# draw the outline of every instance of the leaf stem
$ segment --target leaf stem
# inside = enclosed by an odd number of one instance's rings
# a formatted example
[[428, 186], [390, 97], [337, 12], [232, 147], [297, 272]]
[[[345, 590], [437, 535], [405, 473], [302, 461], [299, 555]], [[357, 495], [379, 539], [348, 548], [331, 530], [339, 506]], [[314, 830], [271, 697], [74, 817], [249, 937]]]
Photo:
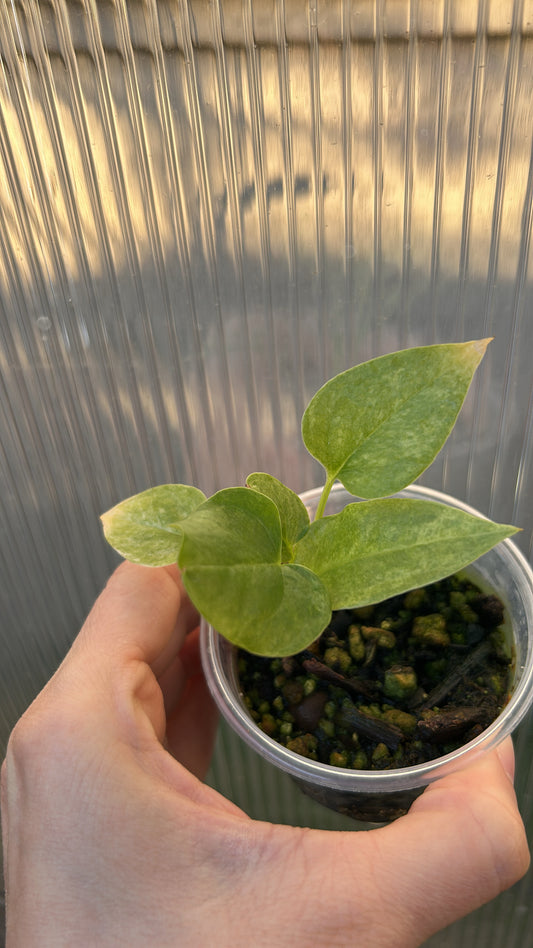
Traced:
[[324, 486], [316, 511], [314, 519], [316, 520], [320, 519], [323, 515], [326, 504], [334, 482], [334, 478], [328, 478]]

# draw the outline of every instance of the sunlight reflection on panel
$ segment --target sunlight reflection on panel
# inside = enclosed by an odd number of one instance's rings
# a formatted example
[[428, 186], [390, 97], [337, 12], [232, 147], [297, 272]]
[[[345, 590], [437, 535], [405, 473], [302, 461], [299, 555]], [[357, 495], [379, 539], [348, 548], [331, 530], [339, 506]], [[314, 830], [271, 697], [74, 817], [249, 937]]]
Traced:
[[[512, 279], [516, 271], [516, 236], [521, 226], [529, 163], [530, 80], [522, 65], [525, 43], [496, 35], [477, 45], [461, 37], [424, 43], [418, 36], [350, 49], [340, 41], [314, 47], [308, 41], [282, 51], [269, 47], [259, 51], [245, 32], [243, 46], [227, 49], [222, 64], [216, 45], [195, 45], [189, 18], [168, 3], [165, 14], [190, 33], [183, 52], [168, 54], [154, 32], [148, 32], [144, 47], [136, 51], [122, 34], [119, 51], [106, 49], [94, 28], [87, 31], [88, 48], [77, 51], [64, 40], [55, 56], [43, 56], [43, 69], [28, 55], [22, 64], [11, 49], [12, 76], [2, 90], [4, 135], [16, 157], [20, 194], [26, 200], [38, 266], [53, 277], [57, 274], [56, 243], [61, 249], [62, 264], [71, 280], [80, 278], [80, 240], [93, 277], [110, 267], [139, 266], [147, 253], [169, 268], [177, 256], [177, 219], [187, 246], [207, 261], [215, 246], [235, 265], [235, 229], [240, 229], [248, 260], [265, 256], [260, 234], [267, 224], [268, 253], [283, 260], [296, 239], [298, 256], [324, 264], [348, 254], [373, 267], [376, 251], [391, 265], [429, 272], [437, 255], [441, 273], [458, 274], [467, 260], [470, 275], [484, 277], [490, 261], [493, 218], [501, 217], [498, 239], [499, 274]], [[9, 240], [20, 243], [12, 175], [5, 167], [0, 186]], [[431, 249], [438, 202], [437, 245]], [[261, 177], [257, 169], [258, 139], [261, 143]], [[271, 220], [261, 221], [261, 203]]]

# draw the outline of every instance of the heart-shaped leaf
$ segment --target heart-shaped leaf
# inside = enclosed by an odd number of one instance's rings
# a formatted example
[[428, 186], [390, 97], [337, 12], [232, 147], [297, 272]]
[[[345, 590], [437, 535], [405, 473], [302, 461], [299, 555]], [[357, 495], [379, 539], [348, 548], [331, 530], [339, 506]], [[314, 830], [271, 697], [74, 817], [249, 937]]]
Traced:
[[428, 584], [461, 569], [489, 550], [498, 542], [516, 532], [516, 528], [473, 516], [459, 509], [431, 501], [406, 498], [388, 498], [350, 504], [339, 513], [314, 522], [295, 548], [295, 560], [315, 572], [329, 591], [332, 609], [351, 608], [377, 602], [416, 587]]
[[[246, 488], [223, 489], [208, 500], [196, 488], [183, 485], [163, 485], [131, 497], [103, 515], [104, 532], [111, 545], [131, 561], [157, 566], [178, 561], [189, 596], [207, 619], [232, 642], [260, 655], [293, 654], [310, 644], [327, 625], [332, 610], [377, 602], [417, 586], [431, 583], [467, 565], [516, 530], [435, 502], [402, 498], [378, 499], [399, 491], [429, 466], [450, 432], [488, 340], [476, 342], [411, 349], [374, 359], [337, 376], [316, 393], [303, 416], [302, 431], [307, 448], [324, 466], [327, 476], [314, 523], [310, 524], [306, 508], [294, 492], [266, 473], [251, 474]], [[337, 477], [351, 494], [370, 500], [350, 505], [334, 517], [322, 517], [328, 495]]]
[[191, 599], [196, 603], [202, 614], [218, 632], [240, 647], [258, 655], [279, 656], [293, 654], [309, 646], [322, 632], [332, 616], [329, 596], [321, 580], [306, 568], [293, 564], [248, 564], [246, 565], [194, 567], [183, 569], [183, 582]]
[[265, 494], [246, 488], [231, 488], [218, 492], [193, 512], [182, 525], [184, 536], [179, 558], [185, 588], [201, 613], [221, 634], [250, 651], [260, 654], [277, 655], [289, 654], [306, 646], [321, 633], [329, 620], [331, 612], [328, 594], [320, 580], [304, 567], [281, 563], [281, 523], [277, 507]]
[[280, 517], [283, 543], [282, 562], [290, 562], [293, 557], [293, 546], [308, 528], [310, 523], [308, 511], [298, 495], [274, 477], [265, 473], [253, 473], [248, 476], [246, 483], [249, 487], [267, 496], [276, 504]]
[[192, 566], [228, 566], [248, 564], [281, 564], [281, 525], [278, 511], [274, 503], [265, 495], [244, 487], [236, 487], [220, 490], [195, 509], [183, 524], [184, 538], [179, 557], [179, 565], [184, 568]]
[[337, 477], [351, 494], [363, 498], [376, 498], [396, 493], [414, 481], [432, 462], [452, 429], [474, 373], [490, 340], [413, 348], [383, 356], [351, 368], [327, 382], [310, 401], [302, 420], [302, 436], [308, 450], [324, 466], [330, 485]]
[[205, 501], [205, 495], [195, 487], [179, 484], [168, 484], [154, 487], [125, 499], [102, 515], [101, 519], [106, 539], [124, 558], [143, 565], [160, 566], [176, 563], [183, 536], [180, 526], [181, 521]]

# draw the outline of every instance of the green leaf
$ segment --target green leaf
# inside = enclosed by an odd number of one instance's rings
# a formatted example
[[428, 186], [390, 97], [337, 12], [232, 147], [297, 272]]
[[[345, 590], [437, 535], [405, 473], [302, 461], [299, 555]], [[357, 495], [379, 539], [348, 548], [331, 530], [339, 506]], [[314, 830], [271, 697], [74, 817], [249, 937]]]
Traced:
[[276, 505], [280, 516], [282, 535], [282, 562], [292, 561], [293, 556], [293, 546], [309, 527], [310, 521], [308, 511], [299, 496], [277, 479], [267, 473], [253, 473], [248, 476], [246, 483], [249, 487], [269, 497]]
[[328, 593], [320, 580], [310, 571], [294, 564], [254, 564], [242, 566], [191, 567], [183, 570], [183, 582], [191, 599], [195, 602], [205, 618], [224, 636], [236, 645], [256, 654], [268, 656], [280, 656], [293, 654], [309, 646], [322, 632], [330, 620], [331, 610]]
[[184, 536], [179, 559], [184, 584], [192, 600], [203, 615], [222, 635], [250, 651], [266, 655], [282, 655], [297, 651], [309, 644], [321, 633], [329, 620], [331, 612], [328, 594], [320, 580], [304, 567], [281, 563], [281, 522], [277, 508], [271, 499], [259, 492], [245, 488], [229, 488], [214, 495], [192, 513], [182, 525]]
[[302, 420], [302, 436], [308, 450], [325, 468], [329, 485], [338, 478], [350, 493], [362, 498], [378, 498], [397, 492], [415, 480], [431, 463], [449, 435], [465, 397], [472, 378], [490, 340], [407, 349], [377, 358], [349, 369], [327, 382], [310, 401]]
[[193, 512], [182, 525], [184, 534], [178, 565], [184, 568], [191, 566], [229, 566], [245, 564], [281, 563], [281, 525], [278, 511], [274, 503], [264, 495], [244, 487], [226, 488], [214, 494]]
[[[290, 655], [309, 645], [327, 626], [332, 609], [369, 604], [432, 582], [466, 566], [515, 530], [434, 502], [401, 498], [376, 499], [397, 492], [414, 480], [432, 462], [452, 428], [472, 378], [490, 340], [411, 349], [375, 359], [342, 373], [322, 387], [312, 400], [303, 416], [302, 433], [308, 449], [325, 467], [327, 478], [313, 525], [300, 498], [268, 473], [250, 474], [247, 487], [222, 490], [207, 500], [201, 491], [185, 485], [162, 485], [127, 499], [101, 516], [107, 541], [125, 557], [141, 564], [159, 566], [178, 561], [186, 588], [198, 609], [228, 640], [262, 655]], [[338, 478], [352, 494], [370, 500], [350, 505], [334, 517], [321, 516], [333, 481]]]
[[160, 566], [176, 563], [183, 536], [180, 525], [182, 520], [205, 501], [205, 495], [195, 487], [179, 484], [168, 484], [154, 487], [127, 498], [101, 516], [105, 536], [110, 545], [125, 558], [133, 562], [150, 566]]
[[516, 532], [516, 528], [473, 516], [453, 507], [430, 501], [402, 498], [388, 498], [350, 504], [338, 514], [315, 521], [295, 549], [295, 561], [314, 571], [329, 591], [332, 609], [349, 608], [377, 602], [416, 587], [431, 583], [461, 569], [489, 550], [498, 542]]

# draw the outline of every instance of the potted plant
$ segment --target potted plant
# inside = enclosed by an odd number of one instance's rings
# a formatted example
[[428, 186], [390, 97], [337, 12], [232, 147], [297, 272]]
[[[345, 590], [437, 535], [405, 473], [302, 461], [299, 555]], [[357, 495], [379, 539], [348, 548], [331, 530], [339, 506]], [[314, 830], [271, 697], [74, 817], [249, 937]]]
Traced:
[[[231, 724], [254, 748], [297, 779], [305, 791], [327, 805], [360, 819], [381, 821], [400, 815], [429, 781], [459, 765], [512, 730], [527, 708], [533, 671], [532, 623], [533, 585], [529, 567], [509, 539], [517, 528], [492, 522], [453, 499], [409, 485], [429, 466], [449, 435], [489, 340], [406, 349], [361, 364], [331, 379], [312, 398], [302, 419], [302, 436], [307, 449], [325, 467], [325, 487], [300, 497], [268, 473], [250, 474], [246, 486], [223, 489], [208, 499], [196, 486], [158, 485], [121, 502], [101, 517], [107, 540], [124, 557], [151, 566], [179, 563], [185, 588], [202, 615], [202, 652], [206, 675], [216, 701]], [[374, 769], [341, 759], [333, 763], [279, 743], [257, 719], [243, 695], [238, 670], [239, 649], [255, 655], [286, 659], [313, 648], [339, 610], [361, 610], [432, 584], [467, 568], [481, 591], [494, 590], [505, 606], [509, 656], [513, 656], [514, 678], [509, 699], [494, 721], [451, 753], [418, 764]], [[378, 699], [363, 714], [368, 718], [386, 714]], [[394, 696], [378, 695], [393, 706]], [[360, 727], [353, 726], [356, 743]]]

